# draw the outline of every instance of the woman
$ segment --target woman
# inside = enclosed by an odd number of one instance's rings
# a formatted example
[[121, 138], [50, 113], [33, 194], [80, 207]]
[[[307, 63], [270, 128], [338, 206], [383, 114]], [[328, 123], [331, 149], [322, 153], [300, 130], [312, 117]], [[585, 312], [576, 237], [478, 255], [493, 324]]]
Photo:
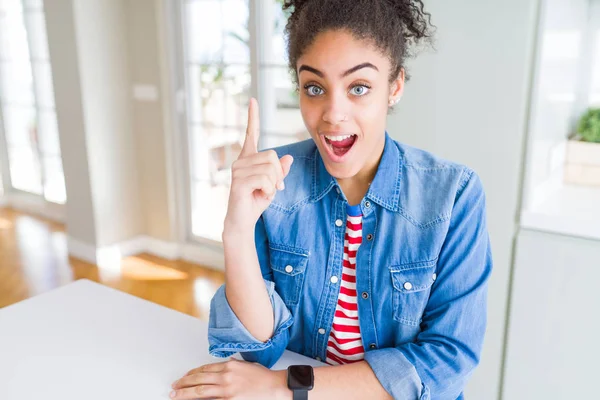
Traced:
[[402, 95], [406, 76], [404, 64], [409, 46], [430, 36], [429, 15], [423, 11], [422, 1], [398, 0], [287, 0], [284, 9], [294, 9], [286, 27], [289, 61], [300, 90], [300, 109], [311, 140], [258, 153], [258, 113], [256, 101], [250, 101], [247, 135], [242, 153], [233, 166], [230, 198], [223, 234], [226, 284], [218, 290], [211, 304], [209, 338], [211, 354], [225, 358], [239, 351], [246, 362], [233, 360], [196, 368], [174, 384], [174, 398], [293, 398], [286, 382], [288, 372], [268, 370], [287, 349], [330, 364], [315, 369], [309, 399], [367, 398], [428, 399], [458, 399], [479, 360], [486, 323], [487, 280], [493, 267], [485, 217], [485, 200], [480, 180], [472, 170], [392, 140], [386, 131], [386, 114]]

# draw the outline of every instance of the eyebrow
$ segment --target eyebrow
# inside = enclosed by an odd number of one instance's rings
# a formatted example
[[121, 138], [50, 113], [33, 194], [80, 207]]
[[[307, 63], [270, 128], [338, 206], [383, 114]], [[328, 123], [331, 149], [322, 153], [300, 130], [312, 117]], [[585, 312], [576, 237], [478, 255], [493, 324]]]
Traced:
[[[377, 67], [369, 62], [365, 62], [349, 69], [342, 74], [341, 77], [345, 77], [361, 69], [366, 68], [371, 68], [377, 71], [379, 71]], [[313, 73], [317, 75], [322, 78], [324, 78], [324, 73], [314, 68], [307, 65], [302, 65], [299, 69], [298, 74], [305, 70]]]

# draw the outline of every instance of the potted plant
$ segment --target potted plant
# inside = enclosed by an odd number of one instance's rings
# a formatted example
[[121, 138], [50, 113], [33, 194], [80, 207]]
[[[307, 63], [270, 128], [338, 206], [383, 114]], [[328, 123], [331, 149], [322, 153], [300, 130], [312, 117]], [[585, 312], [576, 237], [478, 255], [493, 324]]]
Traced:
[[577, 128], [577, 133], [571, 137], [567, 144], [567, 149], [565, 175], [565, 179], [566, 183], [590, 186], [600, 186], [600, 108], [589, 108], [580, 119]]

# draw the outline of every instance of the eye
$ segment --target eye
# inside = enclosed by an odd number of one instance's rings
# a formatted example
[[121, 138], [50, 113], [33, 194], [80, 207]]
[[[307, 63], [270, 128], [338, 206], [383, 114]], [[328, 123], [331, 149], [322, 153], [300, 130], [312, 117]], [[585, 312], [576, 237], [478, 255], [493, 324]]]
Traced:
[[358, 85], [357, 85], [351, 88], [350, 93], [356, 96], [363, 96], [367, 94], [369, 92], [370, 88], [369, 86], [362, 84]]
[[319, 86], [313, 85], [305, 85], [304, 87], [305, 91], [308, 96], [313, 97], [321, 95], [323, 92], [323, 88], [322, 90]]

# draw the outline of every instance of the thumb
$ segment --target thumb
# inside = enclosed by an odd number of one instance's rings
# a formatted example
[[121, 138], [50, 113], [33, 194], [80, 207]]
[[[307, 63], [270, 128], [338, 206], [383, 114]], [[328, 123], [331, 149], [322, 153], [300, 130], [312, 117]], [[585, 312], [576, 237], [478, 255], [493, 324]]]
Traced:
[[291, 168], [291, 166], [294, 160], [292, 156], [290, 155], [284, 155], [280, 160], [284, 179], [288, 175]]

